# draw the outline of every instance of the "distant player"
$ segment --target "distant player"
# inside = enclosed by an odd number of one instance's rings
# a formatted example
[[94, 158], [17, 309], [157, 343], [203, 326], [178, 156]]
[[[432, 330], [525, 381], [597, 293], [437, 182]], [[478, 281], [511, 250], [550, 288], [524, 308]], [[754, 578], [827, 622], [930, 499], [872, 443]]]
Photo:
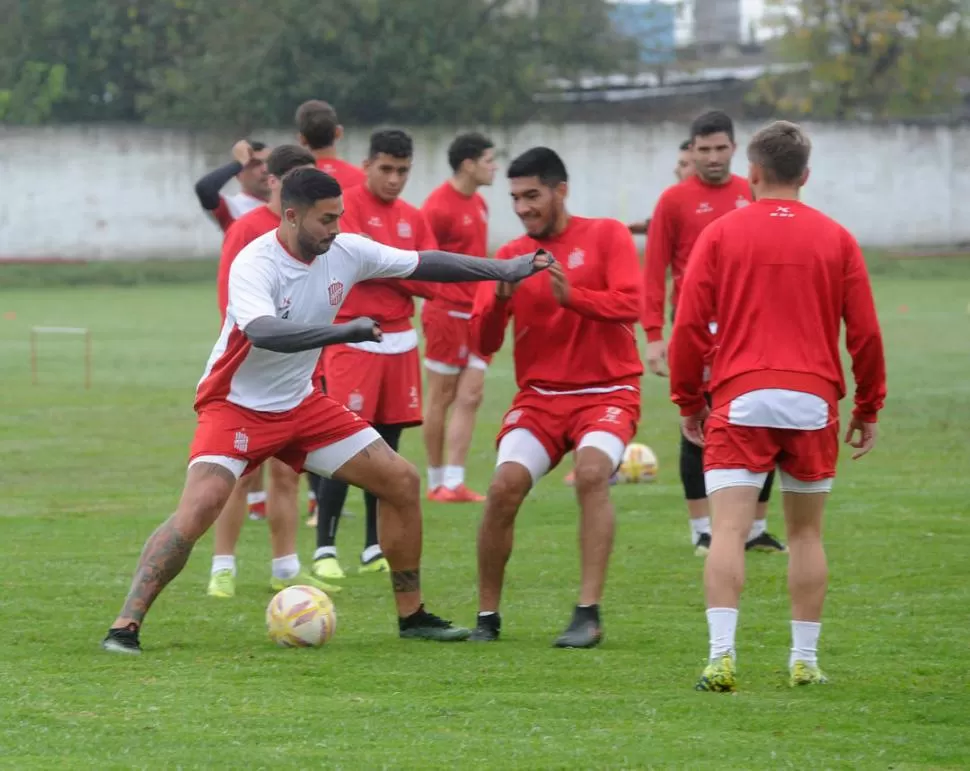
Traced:
[[390, 565], [401, 637], [446, 641], [466, 639], [469, 632], [424, 610], [420, 585], [421, 527], [420, 478], [415, 467], [397, 455], [365, 421], [317, 389], [311, 381], [322, 345], [381, 340], [383, 332], [375, 320], [364, 318], [334, 324], [344, 300], [356, 284], [367, 279], [405, 277], [426, 281], [521, 280], [551, 264], [547, 254], [530, 254], [511, 261], [484, 260], [436, 251], [399, 251], [358, 235], [338, 235], [343, 204], [338, 182], [318, 169], [296, 169], [284, 177], [281, 197], [283, 218], [278, 229], [257, 238], [241, 251], [231, 270], [228, 315], [197, 390], [198, 427], [192, 444], [186, 482], [177, 509], [146, 542], [125, 605], [101, 644], [108, 652], [140, 653], [140, 626], [156, 597], [186, 564], [193, 547], [218, 516], [241, 475], [270, 457], [278, 457], [298, 471], [304, 468], [372, 491], [381, 501], [381, 542]]
[[493, 354], [501, 347], [509, 319], [514, 323], [513, 350], [518, 391], [499, 431], [497, 466], [488, 493], [478, 539], [479, 611], [472, 639], [483, 642], [498, 640], [501, 626], [499, 606], [506, 565], [511, 555], [516, 514], [530, 489], [569, 452], [575, 448], [576, 494], [580, 509], [581, 588], [571, 622], [555, 643], [556, 647], [587, 648], [599, 644], [602, 631], [599, 607], [614, 536], [614, 516], [609, 481], [636, 429], [640, 412], [640, 381], [642, 370], [634, 328], [639, 312], [639, 262], [629, 229], [616, 220], [571, 216], [566, 209], [567, 173], [562, 160], [553, 150], [540, 146], [523, 153], [507, 168], [514, 208], [527, 234], [503, 246], [496, 255], [502, 259], [523, 250], [547, 249], [556, 260], [548, 275], [520, 284], [481, 285], [476, 295], [472, 330], [483, 353]]
[[[310, 584], [331, 592], [340, 591], [338, 587], [321, 582], [302, 569], [297, 552], [297, 529], [299, 521], [297, 506], [299, 476], [288, 464], [271, 457], [266, 464], [269, 470], [269, 493], [266, 499], [266, 515], [269, 525], [273, 559], [270, 587], [274, 592], [293, 584]], [[279, 227], [281, 218], [282, 177], [294, 168], [315, 167], [315, 160], [308, 150], [294, 145], [280, 145], [271, 152], [267, 161], [271, 194], [267, 204], [256, 208], [233, 223], [225, 236], [218, 274], [218, 294], [221, 317], [225, 321], [229, 300], [229, 277], [234, 260], [246, 246], [260, 236]], [[220, 598], [234, 597], [236, 588], [236, 568], [235, 551], [246, 513], [248, 486], [245, 476], [236, 485], [230, 498], [215, 524], [213, 559], [208, 591], [209, 596]]]
[[[642, 320], [647, 336], [647, 363], [654, 375], [667, 376], [666, 348], [663, 335], [667, 267], [673, 276], [672, 318], [676, 317], [681, 285], [691, 249], [703, 229], [721, 216], [749, 205], [753, 197], [747, 180], [731, 173], [731, 160], [735, 152], [734, 127], [730, 117], [720, 111], [712, 111], [699, 116], [691, 126], [691, 150], [695, 171], [682, 182], [667, 189], [661, 196], [655, 209], [647, 240], [644, 279], [644, 307]], [[693, 545], [699, 557], [708, 553], [711, 541], [711, 521], [704, 483], [702, 451], [681, 436], [680, 457], [680, 474], [689, 513]], [[766, 530], [767, 507], [773, 478], [770, 474], [762, 491], [758, 518], [754, 521], [748, 540], [748, 549], [782, 553], [786, 547]]]
[[[839, 438], [838, 401], [847, 394], [840, 356], [840, 327], [843, 320], [856, 383], [855, 406], [845, 441], [857, 449], [854, 460], [871, 451], [877, 439], [876, 419], [887, 394], [882, 340], [864, 259], [855, 239], [836, 222], [797, 200], [807, 179], [811, 143], [798, 126], [779, 120], [756, 133], [748, 146], [749, 178], [757, 203], [712, 223], [698, 239], [687, 269], [670, 345], [671, 395], [681, 410], [684, 437], [704, 449], [705, 478], [713, 515], [714, 536], [704, 569], [711, 656], [696, 689], [706, 691], [735, 690], [735, 635], [744, 574], [745, 543], [767, 473], [779, 466], [789, 546], [789, 586], [792, 606], [790, 680], [792, 686], [826, 682], [816, 660], [821, 614], [826, 592], [827, 568], [821, 537], [824, 506], [835, 477]], [[704, 373], [711, 343], [708, 325], [713, 316], [719, 323], [710, 384], [711, 407], [705, 399]]]
[[[679, 145], [677, 159], [674, 170], [674, 175], [678, 182], [681, 182], [694, 174], [694, 165], [691, 153], [691, 142], [688, 138]], [[630, 232], [637, 235], [643, 235], [647, 234], [651, 220], [649, 218], [629, 225]]]
[[[270, 151], [263, 142], [240, 140], [232, 147], [233, 161], [210, 172], [196, 182], [195, 191], [201, 206], [219, 225], [224, 232], [234, 221], [250, 211], [265, 204], [270, 194], [266, 162]], [[238, 182], [242, 191], [228, 196], [223, 196], [221, 190], [234, 176]]]
[[[481, 403], [488, 358], [475, 350], [469, 337], [470, 321], [476, 285], [469, 283], [455, 301], [439, 298], [426, 301], [422, 309], [422, 327], [424, 334], [427, 389], [423, 430], [428, 462], [428, 496], [430, 500], [448, 503], [485, 501], [484, 497], [465, 485], [465, 467], [478, 408]], [[449, 251], [480, 257], [487, 254], [488, 208], [478, 189], [492, 184], [496, 169], [494, 147], [491, 140], [477, 132], [457, 136], [448, 149], [448, 159], [454, 175], [429, 195], [422, 208], [440, 247]]]
[[[383, 340], [331, 346], [324, 353], [324, 372], [326, 391], [333, 399], [370, 422], [391, 448], [397, 450], [403, 429], [421, 424], [421, 379], [417, 332], [410, 321], [414, 313], [413, 293], [428, 293], [430, 289], [416, 282], [371, 281], [358, 285], [343, 304], [338, 322], [364, 315], [377, 321], [383, 330]], [[346, 192], [341, 227], [344, 232], [361, 234], [382, 244], [406, 250], [438, 249], [433, 233], [422, 212], [400, 199], [410, 173], [413, 157], [413, 144], [409, 135], [399, 130], [384, 130], [371, 135], [369, 157], [365, 164], [366, 182]], [[330, 581], [346, 577], [337, 557], [335, 538], [349, 487], [339, 479], [323, 480], [317, 490], [318, 513], [317, 542], [313, 571], [320, 579]], [[365, 543], [357, 570], [363, 573], [385, 572], [389, 567], [378, 541], [377, 496], [367, 493], [365, 497], [366, 518]]]

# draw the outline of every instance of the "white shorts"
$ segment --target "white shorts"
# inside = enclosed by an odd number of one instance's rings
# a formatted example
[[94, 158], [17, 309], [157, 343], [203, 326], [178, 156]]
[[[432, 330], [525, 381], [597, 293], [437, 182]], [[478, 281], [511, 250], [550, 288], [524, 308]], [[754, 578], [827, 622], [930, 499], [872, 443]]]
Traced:
[[[499, 443], [496, 463], [496, 467], [506, 463], [517, 463], [527, 469], [534, 485], [550, 470], [551, 460], [545, 448], [532, 432], [523, 428], [517, 428], [504, 435]], [[590, 447], [599, 449], [610, 458], [614, 469], [618, 467], [622, 459], [625, 448], [623, 441], [614, 434], [601, 431], [592, 431], [582, 436], [576, 451]]]
[[[760, 490], [763, 486], [768, 476], [768, 472], [755, 472], [742, 468], [733, 469], [712, 469], [705, 472], [705, 486], [708, 497], [718, 490], [734, 487], [751, 487]], [[833, 487], [834, 478], [827, 478], [811, 481], [803, 481], [795, 478], [780, 468], [778, 472], [779, 486], [783, 492], [812, 494], [810, 493], [830, 493]]]

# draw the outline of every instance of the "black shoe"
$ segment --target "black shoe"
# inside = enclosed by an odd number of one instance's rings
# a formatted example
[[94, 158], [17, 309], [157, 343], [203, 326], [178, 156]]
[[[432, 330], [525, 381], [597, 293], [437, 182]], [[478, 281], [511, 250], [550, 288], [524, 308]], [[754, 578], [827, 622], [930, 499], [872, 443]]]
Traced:
[[476, 627], [471, 633], [469, 640], [477, 642], [493, 642], [498, 640], [500, 636], [501, 623], [501, 619], [498, 613], [485, 614], [479, 613], [477, 617], [477, 622]]
[[787, 553], [787, 547], [775, 537], [766, 531], [755, 538], [748, 541], [745, 546], [745, 550], [752, 550], [770, 553]]
[[584, 607], [577, 606], [570, 624], [567, 628], [555, 641], [554, 647], [561, 648], [592, 648], [599, 644], [602, 638], [602, 630], [599, 617], [599, 609], [597, 605]]
[[425, 639], [445, 642], [450, 641], [462, 641], [468, 639], [471, 630], [453, 626], [451, 622], [425, 611], [423, 603], [416, 612], [405, 618], [399, 618], [399, 634], [401, 638], [410, 639]]
[[694, 554], [697, 556], [706, 556], [710, 549], [712, 540], [711, 534], [707, 533], [702, 533], [698, 538], [694, 545]]
[[125, 627], [109, 629], [108, 633], [101, 644], [103, 649], [110, 652], [134, 655], [139, 655], [142, 651], [139, 640], [139, 629], [138, 625], [134, 623], [130, 623]]

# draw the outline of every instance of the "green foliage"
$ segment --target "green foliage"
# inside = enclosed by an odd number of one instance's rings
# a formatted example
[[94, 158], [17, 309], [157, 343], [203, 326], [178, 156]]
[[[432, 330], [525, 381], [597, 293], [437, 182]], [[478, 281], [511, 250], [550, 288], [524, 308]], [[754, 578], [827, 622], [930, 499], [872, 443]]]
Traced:
[[960, 102], [959, 82], [970, 75], [970, 30], [967, 0], [887, 0], [877, 3], [865, 0], [768, 0], [769, 16], [780, 35], [778, 46], [786, 59], [809, 66], [798, 74], [773, 75], [762, 80], [751, 101], [769, 109], [840, 119], [873, 118], [906, 118], [942, 114]]
[[[296, 103], [308, 98], [324, 98], [336, 104], [344, 121], [371, 124], [388, 121], [461, 123], [506, 121], [527, 117], [533, 108], [532, 96], [548, 77], [615, 72], [635, 59], [635, 43], [612, 31], [605, 1], [541, 0], [534, 16], [513, 12], [512, 0], [355, 0], [319, 0], [312, 4], [295, 0], [88, 0], [82, 3], [65, 0], [4, 0], [10, 7], [12, 22], [0, 35], [0, 88], [0, 105], [9, 105], [2, 115], [11, 122], [123, 120], [170, 124], [227, 124], [246, 130], [257, 125], [290, 124]], [[60, 74], [62, 90], [51, 92], [35, 106], [1, 94], [37, 91], [38, 73], [26, 65], [38, 61]], [[28, 50], [31, 62], [20, 61]]]

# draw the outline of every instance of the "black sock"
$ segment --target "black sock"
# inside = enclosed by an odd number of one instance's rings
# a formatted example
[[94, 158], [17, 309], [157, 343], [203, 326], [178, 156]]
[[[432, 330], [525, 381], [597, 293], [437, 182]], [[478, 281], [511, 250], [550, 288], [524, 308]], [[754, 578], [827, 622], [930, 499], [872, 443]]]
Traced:
[[315, 492], [317, 499], [318, 514], [317, 525], [317, 548], [335, 546], [335, 538], [341, 514], [347, 497], [348, 487], [346, 483], [326, 478], [318, 478], [319, 482], [316, 487]]
[[590, 620], [599, 623], [599, 604], [594, 604], [585, 606], [577, 605], [575, 611], [575, 616], [583, 621]]
[[[365, 534], [365, 549], [378, 544], [378, 501], [376, 497], [366, 491], [364, 496], [366, 513]], [[398, 425], [375, 425], [374, 427], [393, 451], [397, 452], [399, 445], [403, 427]]]

